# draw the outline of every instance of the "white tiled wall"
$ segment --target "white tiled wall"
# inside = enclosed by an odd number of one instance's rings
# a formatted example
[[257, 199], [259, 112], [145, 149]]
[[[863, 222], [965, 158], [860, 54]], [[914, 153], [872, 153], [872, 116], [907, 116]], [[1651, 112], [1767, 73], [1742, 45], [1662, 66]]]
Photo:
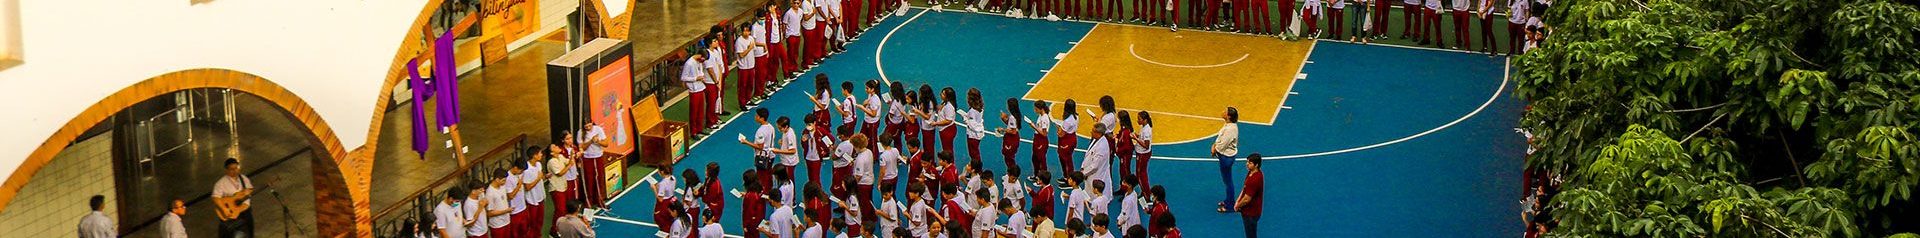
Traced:
[[108, 216], [118, 217], [114, 207], [115, 201], [110, 153], [111, 132], [74, 144], [58, 154], [46, 165], [34, 174], [33, 178], [0, 213], [0, 233], [0, 237], [76, 237], [75, 229], [81, 217], [89, 213], [88, 198], [94, 195], [105, 195], [107, 199], [104, 211]]

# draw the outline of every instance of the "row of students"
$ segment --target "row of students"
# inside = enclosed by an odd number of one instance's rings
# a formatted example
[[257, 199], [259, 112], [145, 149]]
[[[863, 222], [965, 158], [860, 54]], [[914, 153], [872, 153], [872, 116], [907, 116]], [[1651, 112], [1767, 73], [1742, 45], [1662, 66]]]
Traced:
[[[1022, 18], [1079, 19], [1140, 23], [1169, 26], [1175, 32], [1182, 24], [1213, 30], [1227, 30], [1245, 33], [1295, 37], [1285, 29], [1300, 20], [1299, 35], [1362, 42], [1383, 39], [1392, 19], [1389, 15], [1393, 6], [1402, 6], [1403, 30], [1398, 38], [1416, 40], [1421, 44], [1447, 48], [1473, 50], [1471, 26], [1477, 24], [1482, 29], [1478, 39], [1483, 43], [1479, 51], [1494, 54], [1499, 50], [1494, 44], [1494, 32], [1498, 31], [1494, 14], [1504, 10], [1508, 18], [1505, 25], [1509, 35], [1508, 54], [1521, 53], [1523, 44], [1537, 42], [1541, 26], [1537, 18], [1547, 1], [1531, 0], [1508, 0], [1505, 9], [1499, 9], [1498, 0], [1446, 0], [1403, 0], [1396, 4], [1394, 0], [1313, 0], [1295, 1], [1233, 0], [1227, 1], [1185, 0], [1187, 17], [1182, 20], [1179, 0], [1118, 1], [1113, 0], [1029, 0], [1024, 5], [1011, 0], [975, 0], [966, 3], [967, 9], [975, 11], [983, 9]], [[1442, 32], [1441, 17], [1451, 15], [1453, 46], [1449, 47], [1443, 40], [1447, 34]], [[928, 0], [936, 9], [959, 2], [947, 0]], [[1324, 32], [1319, 24], [1324, 21], [1327, 25]], [[1273, 25], [1278, 22], [1278, 31]]]
[[[960, 185], [959, 177], [968, 177], [968, 188], [979, 188], [983, 176], [992, 186], [992, 171], [984, 171], [975, 145], [969, 147], [975, 157], [965, 173], [960, 173], [953, 161], [951, 119], [933, 116], [952, 117], [954, 95], [951, 89], [944, 90], [940, 99], [912, 95], [935, 95], [930, 86], [923, 86], [917, 91], [906, 91], [903, 85], [893, 84], [891, 97], [879, 96], [878, 82], [868, 82], [868, 100], [858, 105], [842, 105], [839, 110], [843, 123], [852, 121], [850, 114], [868, 117], [861, 134], [854, 134], [852, 126], [833, 127], [822, 115], [829, 115], [825, 109], [832, 107], [821, 98], [830, 98], [823, 75], [816, 82], [822, 93], [814, 97], [816, 111], [806, 115], [805, 124], [809, 136], [803, 139], [810, 146], [806, 152], [797, 151], [795, 135], [787, 118], [780, 118], [776, 124], [768, 124], [769, 113], [764, 109], [757, 110], [754, 115], [761, 126], [752, 141], [740, 141], [755, 150], [756, 172], [744, 175], [750, 184], [784, 184], [780, 190], [768, 190], [763, 194], [791, 194], [793, 155], [804, 152], [809, 159], [810, 171], [818, 171], [814, 158], [836, 159], [833, 181], [845, 181], [832, 186], [832, 196], [858, 200], [842, 206], [867, 209], [850, 209], [864, 215], [853, 220], [873, 225], [877, 219], [890, 216], [874, 215], [871, 194], [877, 172], [881, 177], [883, 192], [898, 184], [896, 162], [907, 164], [911, 178], [908, 184], [922, 187], [951, 188]], [[1109, 158], [1117, 147], [1133, 147], [1115, 144], [1111, 132], [1122, 132], [1125, 144], [1137, 146], [1142, 150], [1121, 149], [1123, 184], [1130, 188], [1134, 184], [1146, 184], [1144, 178], [1134, 179], [1131, 172], [1127, 172], [1128, 157], [1139, 158], [1139, 172], [1144, 173], [1145, 159], [1150, 156], [1151, 120], [1147, 113], [1142, 113], [1143, 134], [1132, 133], [1132, 122], [1114, 107], [1110, 96], [1101, 101], [1103, 113], [1095, 131], [1096, 135], [1090, 147], [1092, 159], [1085, 160], [1082, 165], [1085, 171], [1072, 170], [1070, 162], [1073, 152], [1078, 113], [1064, 113], [1057, 119], [1047, 116], [1049, 109], [1045, 103], [1036, 104], [1035, 110], [1042, 115], [1032, 124], [1041, 128], [1058, 124], [1061, 130], [1051, 131], [1061, 138], [1062, 170], [1074, 175], [1069, 180], [1075, 187], [1083, 180], [1091, 179], [1097, 191], [1080, 191], [1081, 194], [1109, 194], [1112, 190], [1104, 187], [1110, 183]], [[981, 115], [982, 103], [976, 90], [970, 90], [967, 124], [972, 127], [969, 140], [976, 140], [985, 135]], [[887, 107], [893, 121], [879, 140], [868, 140], [866, 135], [875, 133], [880, 108], [876, 108], [883, 100], [892, 105]], [[1003, 135], [1017, 135], [1021, 122], [1029, 120], [1018, 116], [1017, 100], [1009, 99], [1011, 114], [1003, 112], [1003, 120], [1010, 120], [1009, 127], [998, 129]], [[1053, 204], [1052, 187], [1038, 184], [1033, 197], [1035, 204]], [[947, 198], [950, 204], [966, 203], [966, 195], [944, 194], [927, 194], [927, 202]], [[1036, 181], [1048, 181], [1043, 152], [1034, 165], [1038, 174]], [[1062, 196], [1072, 208], [1088, 202], [1087, 196]], [[851, 83], [843, 83], [842, 91], [848, 96], [844, 102], [858, 101], [851, 93]], [[1018, 166], [1010, 163], [1013, 173], [1006, 180], [1011, 184], [1018, 184]], [[815, 172], [808, 172], [811, 179], [808, 188], [818, 187], [821, 180]], [[658, 207], [672, 206], [671, 193], [656, 195], [664, 198]], [[664, 179], [657, 191], [672, 191], [672, 179]], [[946, 131], [941, 138], [947, 146], [935, 147], [935, 131]], [[839, 141], [821, 132], [826, 128], [837, 128]], [[1052, 215], [1052, 206], [1035, 206], [1036, 212]], [[772, 166], [772, 155], [789, 156], [781, 163]], [[785, 139], [776, 145], [774, 131], [776, 126]], [[939, 114], [929, 113], [934, 104], [944, 104]], [[1007, 145], [1002, 155], [1011, 155], [1015, 147]], [[705, 204], [716, 214], [722, 205]], [[1024, 186], [1009, 186], [1009, 191], [1025, 191]], [[671, 217], [656, 217], [656, 222], [669, 223]], [[875, 157], [880, 160], [880, 171], [873, 171]], [[838, 143], [830, 155], [824, 145]], [[997, 194], [999, 189], [991, 189], [977, 194]], [[1063, 105], [1071, 112], [1075, 104], [1070, 101]], [[1009, 198], [1025, 198], [1017, 193], [1007, 193]], [[935, 161], [927, 154], [938, 154], [940, 159]], [[899, 151], [900, 146], [906, 146], [907, 152]], [[791, 204], [790, 197], [781, 200]], [[1049, 132], [1039, 128], [1036, 133]], [[1109, 128], [1109, 124], [1123, 125]], [[713, 187], [706, 191], [720, 191]], [[972, 190], [959, 190], [961, 194]], [[1086, 219], [1076, 216], [1074, 220]], [[1008, 141], [1018, 140], [1016, 136]]]
[[524, 155], [512, 161], [509, 167], [496, 169], [482, 175], [486, 178], [473, 180], [444, 192], [445, 198], [433, 208], [432, 236], [445, 237], [539, 237], [543, 225], [551, 221], [544, 213], [544, 206], [549, 199], [561, 214], [566, 214], [565, 208], [578, 208], [586, 205], [575, 201], [582, 196], [579, 189], [569, 189], [580, 187], [580, 170], [572, 158], [571, 152], [560, 145], [554, 145], [547, 148], [530, 147], [523, 151]]
[[[689, 124], [700, 136], [717, 127], [720, 117], [725, 111], [721, 81], [731, 75], [735, 76], [733, 91], [736, 96], [732, 107], [742, 109], [752, 106], [771, 93], [771, 89], [798, 75], [833, 54], [844, 51], [844, 44], [886, 15], [881, 6], [899, 4], [881, 0], [798, 0], [767, 4], [765, 9], [756, 12], [750, 23], [742, 25], [730, 32], [717, 25], [697, 44], [699, 51], [687, 54], [679, 78], [689, 92]], [[874, 7], [861, 9], [862, 4]]]

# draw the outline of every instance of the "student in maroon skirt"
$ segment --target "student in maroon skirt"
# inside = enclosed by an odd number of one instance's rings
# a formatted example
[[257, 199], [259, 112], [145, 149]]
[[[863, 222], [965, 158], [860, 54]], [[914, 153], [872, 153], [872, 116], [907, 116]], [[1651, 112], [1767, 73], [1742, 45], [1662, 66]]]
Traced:
[[[913, 101], [917, 103], [919, 110], [916, 115], [920, 116], [917, 120], [920, 127], [920, 134], [922, 138], [923, 148], [930, 150], [936, 150], [941, 142], [938, 137], [939, 133], [936, 123], [944, 120], [950, 122], [951, 117], [942, 117], [938, 113], [940, 104], [932, 87], [926, 84], [922, 84], [918, 91], [918, 97]], [[940, 153], [951, 153], [951, 150], [937, 150]]]
[[1025, 123], [1024, 118], [1020, 111], [1017, 98], [1007, 98], [1005, 103], [1007, 109], [1001, 113], [1000, 118], [1004, 126], [996, 131], [1002, 136], [1003, 145], [1001, 147], [1005, 168], [1017, 168], [1014, 158], [1017, 154], [1020, 143], [1020, 130]]

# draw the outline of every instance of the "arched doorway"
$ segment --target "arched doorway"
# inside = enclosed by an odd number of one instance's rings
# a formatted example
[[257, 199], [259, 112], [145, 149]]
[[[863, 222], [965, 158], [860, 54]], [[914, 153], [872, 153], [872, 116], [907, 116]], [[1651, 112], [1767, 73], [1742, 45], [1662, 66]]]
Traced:
[[[35, 184], [61, 184], [60, 167], [74, 157], [60, 155], [74, 145], [82, 145], [101, 135], [120, 142], [141, 141], [146, 145], [131, 144], [114, 147], [116, 161], [107, 172], [81, 168], [82, 177], [109, 177], [118, 203], [123, 234], [129, 234], [147, 222], [144, 215], [159, 214], [149, 208], [161, 206], [158, 201], [205, 199], [185, 194], [205, 193], [212, 181], [203, 179], [206, 173], [216, 173], [221, 154], [242, 158], [245, 172], [274, 176], [269, 178], [255, 177], [256, 182], [282, 182], [276, 186], [264, 186], [254, 200], [257, 205], [280, 195], [277, 201], [263, 203], [296, 204], [305, 219], [286, 218], [281, 207], [255, 207], [255, 219], [288, 220], [308, 234], [344, 234], [353, 232], [353, 204], [339, 160], [346, 158], [346, 152], [331, 129], [305, 101], [279, 85], [255, 75], [226, 69], [192, 69], [163, 74], [134, 84], [106, 97], [67, 122], [30, 155], [0, 188], [0, 216], [33, 215], [38, 204], [22, 204], [14, 201], [29, 201], [48, 192], [34, 190], [49, 187]], [[221, 109], [203, 105], [200, 112], [183, 112], [163, 104], [223, 100], [264, 113], [229, 113], [236, 116], [251, 117], [237, 122], [254, 124], [225, 128], [254, 138], [221, 138], [205, 132], [185, 132], [188, 142], [202, 137], [202, 143], [180, 143], [181, 131], [169, 128], [221, 130], [218, 125], [208, 126], [199, 113]], [[207, 141], [233, 142], [242, 146], [278, 144], [279, 150], [240, 149], [234, 153], [221, 153], [221, 147], [198, 148]], [[199, 210], [189, 206], [189, 219], [195, 215], [211, 217], [212, 209]], [[191, 161], [139, 161], [166, 157], [189, 157]], [[158, 186], [171, 179], [190, 185]], [[279, 234], [257, 226], [259, 233]], [[156, 109], [134, 115], [142, 107]]]

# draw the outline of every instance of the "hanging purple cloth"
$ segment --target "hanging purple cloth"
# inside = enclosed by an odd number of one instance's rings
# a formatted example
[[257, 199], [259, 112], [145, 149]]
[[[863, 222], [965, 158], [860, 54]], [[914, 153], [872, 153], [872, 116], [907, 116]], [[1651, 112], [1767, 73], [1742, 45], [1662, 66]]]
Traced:
[[421, 78], [418, 73], [418, 64], [417, 60], [411, 60], [405, 65], [409, 76], [409, 87], [413, 96], [411, 100], [412, 102], [412, 148], [417, 154], [424, 155], [429, 148], [429, 131], [433, 128], [426, 123], [425, 103], [433, 93], [433, 88], [427, 86], [426, 81]]
[[436, 110], [437, 125], [443, 127], [455, 125], [460, 122], [460, 105], [457, 75], [455, 68], [458, 64], [454, 59], [454, 37], [451, 30], [438, 37], [434, 43], [434, 53], [432, 75], [438, 100]]

